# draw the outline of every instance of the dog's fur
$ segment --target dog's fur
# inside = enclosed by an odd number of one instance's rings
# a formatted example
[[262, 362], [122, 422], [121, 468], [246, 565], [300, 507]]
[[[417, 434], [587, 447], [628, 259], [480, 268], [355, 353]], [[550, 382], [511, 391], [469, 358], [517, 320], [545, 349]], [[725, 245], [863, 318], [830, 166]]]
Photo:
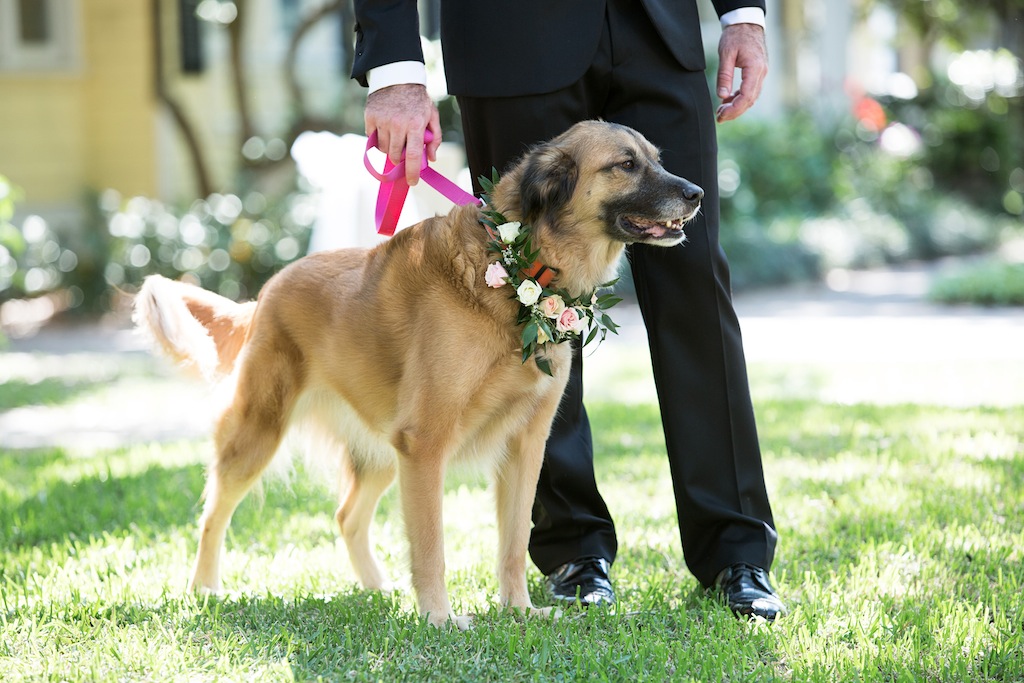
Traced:
[[[501, 603], [514, 608], [532, 609], [524, 574], [531, 510], [547, 436], [568, 376], [572, 351], [569, 343], [542, 347], [554, 376], [541, 373], [532, 360], [522, 363], [520, 332], [515, 323], [519, 305], [509, 287], [488, 288], [483, 273], [493, 260], [478, 206], [463, 206], [408, 228], [375, 249], [346, 249], [310, 255], [284, 269], [267, 283], [255, 303], [238, 304], [198, 288], [156, 276], [148, 278], [136, 299], [136, 320], [173, 359], [196, 365], [207, 378], [231, 375], [234, 395], [215, 428], [216, 454], [209, 468], [197, 558], [191, 582], [193, 589], [220, 590], [220, 553], [232, 513], [272, 460], [289, 425], [313, 423], [333, 436], [344, 477], [336, 519], [357, 575], [366, 588], [381, 588], [389, 582], [371, 547], [369, 527], [380, 497], [398, 474], [401, 504], [410, 550], [412, 581], [420, 610], [434, 626], [452, 620], [463, 628], [469, 621], [453, 614], [445, 585], [441, 510], [445, 470], [455, 460], [485, 461], [495, 473], [499, 543], [498, 572]], [[555, 284], [576, 296], [611, 278], [627, 242], [672, 246], [684, 240], [682, 225], [698, 211], [702, 190], [662, 169], [656, 149], [633, 129], [601, 122], [585, 122], [528, 152], [494, 188], [492, 204], [509, 219], [531, 224], [541, 262], [558, 270]]]

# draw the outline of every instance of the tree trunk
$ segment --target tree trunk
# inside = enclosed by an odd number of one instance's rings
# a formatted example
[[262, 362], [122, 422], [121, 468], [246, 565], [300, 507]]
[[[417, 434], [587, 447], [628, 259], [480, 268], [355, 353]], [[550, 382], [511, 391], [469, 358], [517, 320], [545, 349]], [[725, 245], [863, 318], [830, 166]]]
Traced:
[[234, 20], [227, 27], [230, 40], [230, 60], [233, 91], [239, 119], [239, 137], [238, 148], [239, 154], [246, 141], [253, 137], [255, 133], [248, 101], [248, 90], [246, 82], [243, 56], [245, 19], [248, 11], [246, 0], [234, 0], [237, 10], [237, 14]]
[[185, 144], [191, 164], [198, 194], [201, 198], [213, 194], [213, 190], [204, 155], [194, 128], [180, 104], [171, 95], [167, 81], [164, 62], [164, 48], [161, 0], [151, 0], [154, 55], [154, 89], [157, 100], [167, 108], [172, 117]]

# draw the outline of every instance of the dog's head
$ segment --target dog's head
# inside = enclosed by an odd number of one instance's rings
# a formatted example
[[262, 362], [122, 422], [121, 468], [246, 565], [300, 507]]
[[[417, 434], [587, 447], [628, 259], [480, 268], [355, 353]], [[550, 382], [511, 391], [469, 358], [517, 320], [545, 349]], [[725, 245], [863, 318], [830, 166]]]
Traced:
[[[661, 165], [657, 148], [636, 131], [625, 126], [598, 121], [585, 121], [577, 124], [553, 140], [536, 146], [526, 153], [498, 185], [493, 197], [498, 208], [507, 216], [511, 214], [534, 226], [542, 252], [541, 258], [560, 271], [583, 259], [591, 264], [587, 271], [598, 271], [572, 277], [576, 284], [584, 287], [589, 277], [602, 277], [617, 259], [625, 244], [642, 243], [660, 246], [675, 246], [685, 239], [684, 225], [698, 213], [703, 192], [700, 187], [668, 172]], [[598, 264], [602, 260], [609, 261], [602, 269]]]
[[561, 225], [584, 222], [596, 223], [608, 237], [623, 243], [640, 242], [670, 247], [685, 239], [684, 226], [699, 210], [703, 192], [697, 185], [667, 172], [660, 164], [658, 150], [638, 132], [626, 126], [597, 121], [588, 121], [577, 124], [549, 142], [536, 146], [524, 156], [514, 171], [518, 176], [519, 211], [526, 223], [549, 224], [556, 230]]

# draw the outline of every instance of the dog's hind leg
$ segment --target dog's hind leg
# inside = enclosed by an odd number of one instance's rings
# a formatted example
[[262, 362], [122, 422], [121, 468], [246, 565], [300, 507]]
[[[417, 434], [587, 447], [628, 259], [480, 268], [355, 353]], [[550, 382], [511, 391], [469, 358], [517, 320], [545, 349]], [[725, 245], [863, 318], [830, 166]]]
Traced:
[[259, 478], [277, 451], [298, 393], [298, 379], [290, 366], [279, 359], [274, 362], [257, 362], [250, 356], [242, 370], [233, 400], [219, 421], [215, 435], [216, 453], [210, 468], [204, 493], [205, 501], [200, 521], [199, 549], [190, 585], [191, 590], [206, 590], [215, 592], [220, 590], [220, 560], [227, 528], [235, 509]]
[[373, 551], [370, 539], [370, 528], [379, 500], [395, 478], [396, 469], [392, 462], [380, 469], [361, 464], [349, 466], [348, 487], [335, 516], [348, 551], [350, 561], [361, 583], [365, 588], [377, 590], [389, 588], [390, 582], [384, 570]]

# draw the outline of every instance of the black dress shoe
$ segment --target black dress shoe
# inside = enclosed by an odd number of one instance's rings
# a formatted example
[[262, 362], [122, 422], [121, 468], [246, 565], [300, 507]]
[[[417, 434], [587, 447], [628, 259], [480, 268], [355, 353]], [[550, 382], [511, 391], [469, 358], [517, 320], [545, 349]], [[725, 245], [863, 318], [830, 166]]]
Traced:
[[770, 584], [767, 573], [764, 569], [745, 563], [737, 563], [721, 571], [714, 581], [713, 589], [724, 597], [730, 609], [738, 616], [747, 616], [760, 617], [768, 621], [774, 621], [776, 617], [785, 613], [785, 607]]
[[547, 576], [547, 587], [554, 600], [565, 603], [578, 603], [585, 607], [592, 605], [609, 605], [615, 603], [615, 594], [608, 576], [610, 566], [607, 560], [599, 557], [587, 557], [563, 565]]

